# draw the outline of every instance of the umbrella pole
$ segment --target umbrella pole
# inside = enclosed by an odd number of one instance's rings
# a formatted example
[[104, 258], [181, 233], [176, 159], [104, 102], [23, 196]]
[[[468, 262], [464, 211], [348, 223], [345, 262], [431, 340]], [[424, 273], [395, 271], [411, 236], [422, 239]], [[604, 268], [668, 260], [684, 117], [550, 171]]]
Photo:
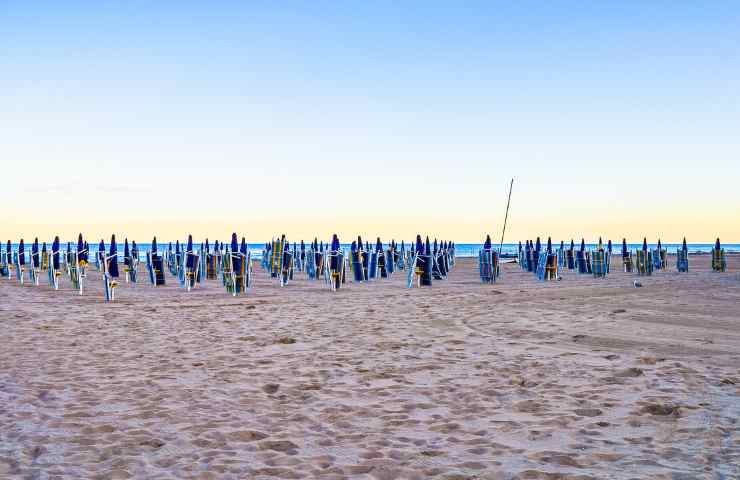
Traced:
[[508, 196], [504, 225], [503, 225], [501, 241], [499, 251], [499, 257], [501, 256], [504, 239], [505, 231], [508, 218], [508, 214], [509, 210], [512, 191], [513, 187], [513, 183], [514, 179], [512, 177], [510, 184], [510, 190]]

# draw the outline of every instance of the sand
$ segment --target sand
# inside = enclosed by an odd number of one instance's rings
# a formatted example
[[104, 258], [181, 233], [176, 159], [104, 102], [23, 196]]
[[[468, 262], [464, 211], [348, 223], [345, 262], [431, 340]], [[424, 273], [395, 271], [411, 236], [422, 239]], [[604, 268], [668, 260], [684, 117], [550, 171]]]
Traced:
[[709, 273], [709, 256], [691, 256], [691, 273], [663, 272], [642, 280], [643, 288], [633, 287], [636, 276], [616, 272], [604, 281], [567, 272], [561, 282], [540, 283], [513, 265], [505, 265], [500, 284], [480, 285], [473, 259], [461, 259], [449, 279], [426, 289], [406, 290], [402, 276], [370, 284], [348, 285], [335, 295], [302, 277], [282, 290], [258, 268], [254, 294], [232, 299], [214, 280], [190, 294], [179, 289], [170, 276], [166, 288], [121, 285], [115, 304], [104, 304], [98, 272], [90, 272], [91, 290], [80, 298], [63, 282], [61, 290], [18, 285], [14, 280], [0, 279], [0, 478], [311, 478], [654, 479], [740, 479], [740, 274], [740, 258], [730, 258], [730, 274]]

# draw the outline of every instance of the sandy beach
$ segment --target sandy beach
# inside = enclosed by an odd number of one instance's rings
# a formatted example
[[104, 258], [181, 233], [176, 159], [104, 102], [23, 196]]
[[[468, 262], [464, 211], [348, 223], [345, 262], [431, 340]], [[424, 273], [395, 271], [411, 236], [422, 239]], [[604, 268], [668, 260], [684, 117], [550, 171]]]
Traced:
[[298, 273], [296, 280], [282, 290], [256, 265], [256, 289], [247, 297], [231, 298], [215, 280], [188, 294], [168, 275], [168, 286], [155, 289], [146, 284], [143, 267], [138, 286], [120, 285], [115, 304], [104, 304], [98, 272], [90, 271], [86, 295], [76, 296], [65, 278], [59, 291], [51, 291], [44, 276], [40, 288], [0, 279], [0, 478], [76, 479], [183, 478], [549, 479], [740, 479], [740, 257], [729, 256], [730, 273], [712, 273], [708, 255], [691, 256], [691, 273], [678, 275], [671, 257], [671, 270], [640, 279], [644, 287], [634, 288], [635, 275], [617, 272], [602, 280], [567, 272], [561, 282], [542, 283], [512, 264], [505, 264], [497, 285], [480, 285], [474, 259], [461, 259], [447, 280], [425, 289], [406, 290], [403, 275], [368, 284], [348, 284], [335, 295]]

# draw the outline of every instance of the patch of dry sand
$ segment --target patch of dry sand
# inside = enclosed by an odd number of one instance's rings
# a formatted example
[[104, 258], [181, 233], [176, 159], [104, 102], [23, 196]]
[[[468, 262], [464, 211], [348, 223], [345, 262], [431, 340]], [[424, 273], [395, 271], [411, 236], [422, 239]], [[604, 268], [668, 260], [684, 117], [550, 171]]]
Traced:
[[[282, 290], [260, 270], [253, 295], [230, 298], [215, 280], [188, 294], [172, 284], [162, 288], [120, 286], [116, 304], [104, 305], [98, 273], [92, 271], [90, 291], [80, 298], [64, 282], [59, 292], [0, 279], [0, 478], [356, 478], [627, 479], [740, 478], [740, 275], [709, 273], [709, 256], [693, 256], [690, 274], [660, 273], [642, 280], [644, 288], [633, 288], [634, 276], [616, 272], [604, 281], [567, 272], [561, 282], [540, 283], [513, 265], [505, 265], [502, 280], [494, 286], [480, 285], [473, 259], [461, 259], [449, 279], [428, 289], [407, 291], [402, 276], [365, 285], [349, 284], [335, 295], [302, 277]], [[736, 273], [740, 263], [733, 255], [729, 267]]]

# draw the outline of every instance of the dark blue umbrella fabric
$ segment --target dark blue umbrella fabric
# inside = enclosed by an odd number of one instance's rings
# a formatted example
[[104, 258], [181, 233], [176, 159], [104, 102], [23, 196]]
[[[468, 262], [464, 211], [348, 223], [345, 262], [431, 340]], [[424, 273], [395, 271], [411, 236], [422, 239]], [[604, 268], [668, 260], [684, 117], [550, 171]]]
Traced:
[[687, 247], [686, 239], [684, 236], [683, 240], [682, 249], [683, 251], [687, 251], [688, 250]]
[[332, 251], [337, 252], [340, 250], [340, 243], [337, 234], [333, 234], [332, 245]]
[[25, 265], [25, 248], [24, 241], [22, 238], [19, 243], [18, 253], [18, 257], [20, 265]]
[[60, 269], [59, 254], [59, 245], [60, 241], [58, 236], [55, 236], [52, 246], [52, 261], [53, 267], [56, 271]]
[[[490, 235], [487, 235], [485, 241], [484, 246], [484, 250], [490, 250], [491, 248], [491, 240]], [[521, 247], [521, 244], [520, 245]]]
[[111, 239], [110, 254], [109, 252], [110, 262], [108, 267], [108, 271], [111, 277], [116, 278], [119, 276], [118, 264], [117, 255], [117, 246], [115, 238], [115, 235], [112, 235]]
[[417, 254], [422, 254], [424, 249], [423, 243], [420, 235], [417, 235], [416, 240], [416, 250]]
[[153, 253], [157, 253], [157, 243], [156, 236], [154, 236], [152, 242], [151, 246], [151, 250]]
[[547, 246], [547, 253], [550, 254], [552, 253], [552, 246], [551, 237], [548, 237]]

